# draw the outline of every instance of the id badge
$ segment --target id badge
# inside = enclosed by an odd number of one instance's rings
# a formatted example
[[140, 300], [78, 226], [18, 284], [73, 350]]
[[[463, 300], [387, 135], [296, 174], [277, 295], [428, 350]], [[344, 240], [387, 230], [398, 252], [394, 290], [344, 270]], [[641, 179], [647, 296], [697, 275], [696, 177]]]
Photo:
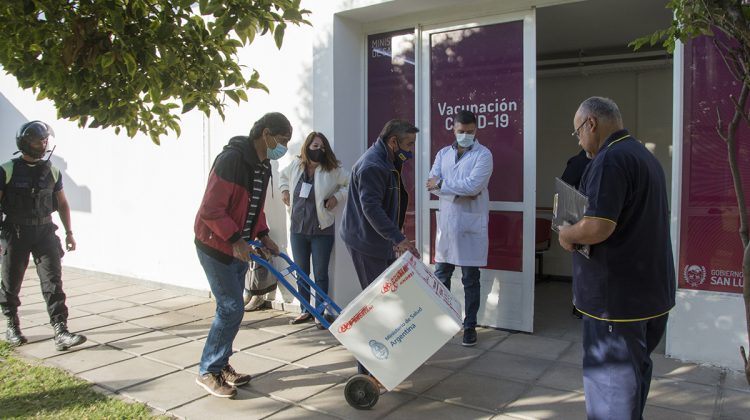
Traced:
[[302, 198], [307, 198], [309, 195], [312, 189], [313, 185], [309, 183], [303, 182], [301, 187], [300, 190], [299, 197]]

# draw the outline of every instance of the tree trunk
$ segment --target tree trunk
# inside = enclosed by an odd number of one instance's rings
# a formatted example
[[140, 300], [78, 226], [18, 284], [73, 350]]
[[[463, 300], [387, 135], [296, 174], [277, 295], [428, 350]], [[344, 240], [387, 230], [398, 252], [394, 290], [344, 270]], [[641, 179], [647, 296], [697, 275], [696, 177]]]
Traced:
[[[719, 134], [727, 143], [728, 161], [733, 181], [738, 207], [740, 222], [739, 232], [743, 247], [742, 269], [743, 273], [743, 293], [747, 331], [750, 337], [750, 286], [749, 282], [750, 278], [750, 239], [748, 235], [748, 225], [747, 210], [743, 186], [737, 158], [737, 131], [741, 120], [745, 118], [745, 122], [750, 122], [746, 119], [745, 108], [750, 90], [747, 83], [743, 83], [740, 95], [735, 105], [733, 118], [727, 126], [725, 137], [721, 132], [721, 121], [718, 128]], [[750, 366], [745, 349], [741, 345], [740, 354], [743, 362], [747, 382], [750, 386]]]

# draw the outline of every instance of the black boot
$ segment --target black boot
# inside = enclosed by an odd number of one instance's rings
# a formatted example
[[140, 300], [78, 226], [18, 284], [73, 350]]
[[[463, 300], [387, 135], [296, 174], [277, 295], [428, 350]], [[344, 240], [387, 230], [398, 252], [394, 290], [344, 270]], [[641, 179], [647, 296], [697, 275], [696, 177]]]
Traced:
[[54, 339], [55, 346], [58, 351], [63, 351], [69, 348], [86, 342], [86, 337], [82, 335], [69, 332], [65, 323], [64, 322], [53, 324], [55, 334]]
[[6, 340], [11, 346], [15, 347], [27, 343], [27, 339], [23, 335], [20, 328], [20, 324], [19, 319], [17, 315], [12, 316], [7, 318]]

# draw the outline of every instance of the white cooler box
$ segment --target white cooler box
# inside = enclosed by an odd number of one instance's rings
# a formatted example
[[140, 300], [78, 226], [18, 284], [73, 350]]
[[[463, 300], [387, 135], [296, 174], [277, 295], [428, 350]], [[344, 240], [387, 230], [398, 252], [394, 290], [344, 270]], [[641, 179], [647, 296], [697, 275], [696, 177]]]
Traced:
[[455, 335], [462, 327], [460, 303], [438, 279], [427, 266], [407, 251], [350, 303], [331, 326], [330, 331], [389, 391], [397, 386]]

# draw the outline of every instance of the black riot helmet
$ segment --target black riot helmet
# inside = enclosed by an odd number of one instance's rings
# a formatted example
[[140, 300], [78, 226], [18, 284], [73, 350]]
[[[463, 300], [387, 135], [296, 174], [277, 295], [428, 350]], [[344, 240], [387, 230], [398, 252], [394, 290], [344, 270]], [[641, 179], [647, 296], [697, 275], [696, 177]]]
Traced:
[[36, 120], [25, 123], [21, 126], [16, 135], [16, 143], [19, 150], [23, 153], [37, 159], [41, 159], [46, 151], [40, 152], [31, 148], [30, 144], [35, 141], [46, 139], [50, 136], [54, 136], [54, 132], [51, 126], [41, 121]]

